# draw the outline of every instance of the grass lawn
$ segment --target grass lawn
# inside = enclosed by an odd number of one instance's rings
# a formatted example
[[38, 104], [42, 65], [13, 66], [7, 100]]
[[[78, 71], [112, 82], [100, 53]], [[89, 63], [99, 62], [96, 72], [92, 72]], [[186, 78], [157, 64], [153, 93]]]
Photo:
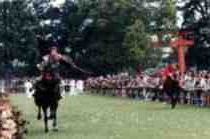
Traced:
[[55, 133], [51, 131], [47, 134], [44, 133], [43, 122], [36, 120], [36, 109], [31, 98], [29, 99], [22, 95], [12, 96], [10, 97], [14, 105], [18, 106], [23, 111], [25, 118], [31, 123], [28, 127], [29, 133], [25, 139], [210, 139], [210, 109], [204, 108], [202, 109], [189, 106], [178, 106], [176, 110], [171, 110], [169, 106], [159, 103], [142, 102], [138, 101], [115, 98], [95, 96], [85, 96], [67, 97], [61, 101], [59, 109], [59, 121], [58, 119], [59, 132]]

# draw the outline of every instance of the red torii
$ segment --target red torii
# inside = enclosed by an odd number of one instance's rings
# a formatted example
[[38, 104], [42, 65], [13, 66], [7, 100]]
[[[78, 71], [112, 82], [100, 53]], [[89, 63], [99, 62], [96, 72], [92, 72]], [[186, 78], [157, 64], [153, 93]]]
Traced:
[[158, 46], [161, 46], [163, 44], [168, 44], [172, 47], [176, 48], [177, 49], [178, 61], [179, 69], [182, 74], [186, 71], [186, 66], [185, 55], [184, 48], [187, 47], [192, 46], [194, 45], [194, 41], [191, 39], [186, 39], [188, 35], [192, 35], [192, 32], [186, 31], [180, 31], [176, 32], [166, 32], [162, 34], [172, 34], [177, 36], [178, 37], [174, 40], [172, 40], [168, 43], [164, 43], [166, 42], [160, 41], [158, 42]]
[[194, 45], [194, 41], [189, 39], [184, 39], [188, 37], [187, 36], [191, 34], [191, 32], [178, 32], [178, 38], [175, 40], [173, 42], [173, 39], [170, 43], [171, 46], [176, 48], [177, 50], [178, 59], [179, 69], [182, 74], [186, 71], [186, 66], [185, 55], [184, 48], [187, 47], [192, 46]]

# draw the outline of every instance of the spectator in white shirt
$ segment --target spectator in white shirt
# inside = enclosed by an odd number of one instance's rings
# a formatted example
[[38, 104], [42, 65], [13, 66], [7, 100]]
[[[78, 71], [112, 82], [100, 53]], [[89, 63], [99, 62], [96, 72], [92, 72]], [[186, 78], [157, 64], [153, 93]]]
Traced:
[[31, 98], [34, 93], [33, 86], [31, 82], [29, 81], [31, 80], [27, 80], [24, 84], [25, 90], [25, 94], [26, 92], [27, 97]]

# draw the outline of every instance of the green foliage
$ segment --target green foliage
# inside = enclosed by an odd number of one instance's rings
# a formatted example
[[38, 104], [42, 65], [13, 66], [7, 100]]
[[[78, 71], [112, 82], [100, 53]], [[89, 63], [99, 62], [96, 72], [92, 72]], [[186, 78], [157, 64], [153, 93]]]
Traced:
[[173, 0], [165, 0], [161, 3], [161, 7], [160, 9], [161, 17], [159, 17], [161, 22], [162, 22], [162, 28], [166, 29], [164, 30], [166, 31], [171, 30], [175, 30], [176, 28], [176, 10], [175, 1]]
[[92, 24], [82, 32], [80, 34], [84, 36], [85, 42], [80, 41], [80, 44], [73, 46], [75, 47], [85, 49], [85, 52], [81, 58], [84, 65], [89, 65], [89, 67], [93, 70], [97, 73], [102, 74], [109, 72], [116, 72], [121, 70], [124, 68], [126, 59], [125, 55], [125, 51], [122, 45], [127, 26], [132, 23], [131, 18], [130, 20], [131, 15], [127, 9], [123, 5], [119, 0], [117, 1], [108, 0], [100, 1], [90, 1], [85, 1], [85, 3], [78, 3], [79, 7], [81, 5], [81, 11], [84, 11], [86, 15], [85, 18], [86, 19], [92, 20]]
[[180, 11], [184, 12], [183, 13], [184, 18], [184, 22], [182, 26], [183, 29], [188, 30], [193, 32], [194, 34], [196, 45], [196, 46], [201, 47], [208, 47], [210, 44], [209, 38], [210, 32], [209, 24], [210, 22], [209, 15], [210, 17], [209, 9], [210, 11], [210, 2], [206, 0], [201, 0], [197, 1], [193, 0], [188, 1], [186, 0], [182, 2], [184, 3], [184, 5], [179, 7]]
[[12, 62], [14, 62], [14, 60], [17, 60], [26, 68], [27, 65], [32, 64], [36, 61], [38, 50], [37, 52], [36, 45], [37, 47], [36, 37], [34, 29], [36, 28], [37, 22], [31, 11], [32, 10], [28, 8], [27, 2], [24, 0], [15, 0], [11, 1], [6, 1], [0, 2], [0, 37], [1, 49], [0, 53], [1, 63], [2, 74], [4, 75], [6, 71], [7, 72], [16, 70], [20, 68], [20, 66], [16, 65], [16, 67], [12, 66]]
[[[147, 56], [155, 51], [149, 47], [148, 37], [154, 30], [171, 27], [174, 22], [174, 3], [170, 0], [165, 1], [159, 0], [99, 0], [66, 0], [62, 6], [56, 7], [51, 4], [51, 0], [14, 0], [12, 1], [8, 1], [0, 2], [0, 57], [2, 61], [0, 65], [0, 70], [1, 74], [11, 71], [15, 73], [23, 75], [26, 74], [33, 75], [35, 71], [35, 66], [43, 54], [46, 54], [49, 47], [56, 44], [62, 52], [72, 57], [80, 67], [84, 68], [98, 74], [105, 74], [118, 72], [128, 68], [133, 69], [139, 64], [143, 64], [141, 61], [147, 60], [144, 65], [152, 66], [150, 61], [154, 61], [152, 56]], [[62, 71], [68, 72], [65, 74], [72, 75], [76, 74], [73, 70], [69, 70], [69, 66], [64, 66]], [[162, 3], [158, 7], [151, 6], [153, 2]]]
[[141, 20], [136, 20], [136, 21], [132, 26], [128, 27], [128, 32], [126, 33], [124, 45], [128, 50], [129, 61], [134, 61], [130, 63], [140, 63], [138, 62], [146, 57], [147, 50], [149, 49], [148, 44], [148, 34], [145, 32], [144, 25]]
[[182, 1], [178, 0], [182, 5], [178, 7], [181, 12], [183, 12], [184, 21], [182, 27], [183, 30], [191, 31], [192, 32], [194, 37], [193, 38], [195, 43], [194, 47], [190, 48], [189, 53], [190, 65], [192, 66], [196, 66], [199, 68], [203, 68], [207, 69], [209, 64], [210, 64], [209, 61], [206, 61], [207, 57], [209, 57], [209, 50], [210, 42], [209, 38], [210, 34], [210, 25], [209, 27], [210, 19], [210, 1], [206, 0], [184, 0]]
[[140, 65], [145, 68], [152, 67], [156, 66], [160, 60], [161, 56], [159, 49], [153, 48], [151, 47], [149, 42], [150, 42], [148, 33], [145, 32], [145, 26], [142, 21], [137, 19], [134, 24], [129, 27], [125, 37], [124, 44], [124, 45], [127, 50], [127, 57], [131, 66], [135, 66]]
[[146, 18], [144, 21], [147, 21], [146, 27], [147, 25], [147, 30], [151, 32], [152, 33], [157, 32], [155, 31], [160, 32], [173, 31], [177, 29], [176, 24], [176, 5], [175, 0], [152, 0], [148, 2], [148, 5], [145, 11], [147, 11]]

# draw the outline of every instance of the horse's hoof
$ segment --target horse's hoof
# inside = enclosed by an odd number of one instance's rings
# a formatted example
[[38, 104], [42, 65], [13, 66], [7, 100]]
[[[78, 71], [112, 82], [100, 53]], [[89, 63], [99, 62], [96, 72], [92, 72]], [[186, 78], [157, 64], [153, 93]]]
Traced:
[[27, 128], [24, 132], [26, 134], [30, 133], [29, 132]]
[[173, 105], [172, 104], [171, 109], [175, 109], [175, 106]]
[[53, 131], [54, 132], [58, 132], [59, 131], [58, 128], [54, 128]]
[[41, 115], [37, 116], [37, 120], [41, 120], [43, 118], [40, 116]]
[[48, 133], [49, 131], [49, 129], [45, 129], [45, 133]]

